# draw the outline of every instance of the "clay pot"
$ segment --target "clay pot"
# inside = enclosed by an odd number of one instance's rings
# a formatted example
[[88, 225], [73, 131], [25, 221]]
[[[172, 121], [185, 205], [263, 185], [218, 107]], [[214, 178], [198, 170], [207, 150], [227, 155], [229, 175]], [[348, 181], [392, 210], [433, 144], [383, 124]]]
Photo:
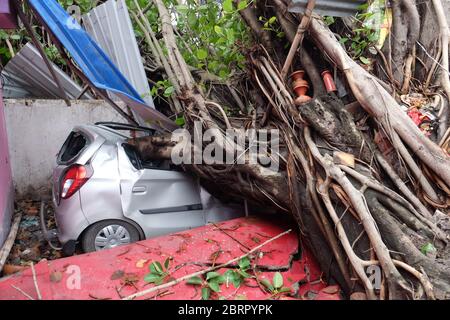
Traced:
[[312, 98], [306, 95], [307, 92], [309, 88], [309, 85], [307, 81], [303, 79], [305, 74], [305, 73], [302, 69], [291, 74], [292, 83], [293, 89], [297, 97], [295, 100], [295, 104], [298, 105], [302, 104], [311, 100]]
[[333, 76], [329, 70], [326, 70], [322, 72], [322, 76], [327, 92], [336, 92], [337, 90], [333, 77]]

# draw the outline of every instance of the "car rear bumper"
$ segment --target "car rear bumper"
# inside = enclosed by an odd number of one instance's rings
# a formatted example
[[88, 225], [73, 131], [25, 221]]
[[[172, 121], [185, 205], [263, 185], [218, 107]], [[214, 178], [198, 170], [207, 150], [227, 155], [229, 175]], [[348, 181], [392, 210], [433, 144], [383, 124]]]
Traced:
[[84, 214], [81, 207], [80, 200], [80, 195], [78, 191], [68, 199], [62, 199], [57, 206], [55, 204], [55, 218], [58, 229], [58, 238], [60, 242], [64, 245], [71, 240], [78, 240], [79, 236], [89, 225], [89, 223]]

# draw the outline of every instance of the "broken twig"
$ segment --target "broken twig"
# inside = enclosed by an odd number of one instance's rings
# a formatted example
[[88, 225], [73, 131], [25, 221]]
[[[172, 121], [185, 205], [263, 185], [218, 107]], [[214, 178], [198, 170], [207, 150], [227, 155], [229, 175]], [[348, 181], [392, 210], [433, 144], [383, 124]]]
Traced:
[[37, 282], [37, 278], [33, 262], [31, 262], [31, 267], [33, 278], [33, 280], [36, 291], [38, 298], [38, 300], [42, 300], [42, 298], [39, 287]]

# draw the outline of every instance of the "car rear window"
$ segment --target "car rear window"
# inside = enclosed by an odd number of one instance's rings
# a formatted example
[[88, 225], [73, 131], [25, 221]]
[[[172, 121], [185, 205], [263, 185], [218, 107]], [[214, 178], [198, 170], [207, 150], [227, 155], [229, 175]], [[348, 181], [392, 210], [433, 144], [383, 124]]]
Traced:
[[58, 155], [58, 163], [66, 163], [71, 162], [76, 160], [82, 151], [88, 143], [88, 141], [84, 135], [78, 132], [72, 131], [64, 143]]

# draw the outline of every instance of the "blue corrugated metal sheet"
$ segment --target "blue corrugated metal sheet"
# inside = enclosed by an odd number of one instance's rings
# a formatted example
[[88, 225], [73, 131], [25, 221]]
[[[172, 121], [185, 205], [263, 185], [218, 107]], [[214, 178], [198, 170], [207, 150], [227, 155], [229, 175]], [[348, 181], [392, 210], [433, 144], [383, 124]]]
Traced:
[[[365, 3], [367, 3], [367, 0], [316, 0], [314, 12], [320, 15], [327, 16], [342, 17], [351, 16], [357, 13], [359, 7]], [[293, 0], [289, 6], [288, 11], [298, 13], [303, 13], [309, 0]]]
[[177, 127], [175, 123], [159, 112], [148, 106], [133, 87], [112, 62], [100, 47], [93, 41], [85, 30], [70, 16], [66, 12], [55, 0], [29, 0], [34, 12], [40, 16], [48, 28], [65, 48], [86, 76], [97, 88], [107, 90], [114, 93], [123, 100], [148, 123], [154, 126], [171, 130]]
[[154, 107], [153, 100], [150, 93], [150, 88], [133, 28], [125, 0], [110, 0], [98, 6], [83, 16], [83, 24], [86, 30], [89, 34], [104, 51], [133, 86], [139, 94], [149, 106]]

